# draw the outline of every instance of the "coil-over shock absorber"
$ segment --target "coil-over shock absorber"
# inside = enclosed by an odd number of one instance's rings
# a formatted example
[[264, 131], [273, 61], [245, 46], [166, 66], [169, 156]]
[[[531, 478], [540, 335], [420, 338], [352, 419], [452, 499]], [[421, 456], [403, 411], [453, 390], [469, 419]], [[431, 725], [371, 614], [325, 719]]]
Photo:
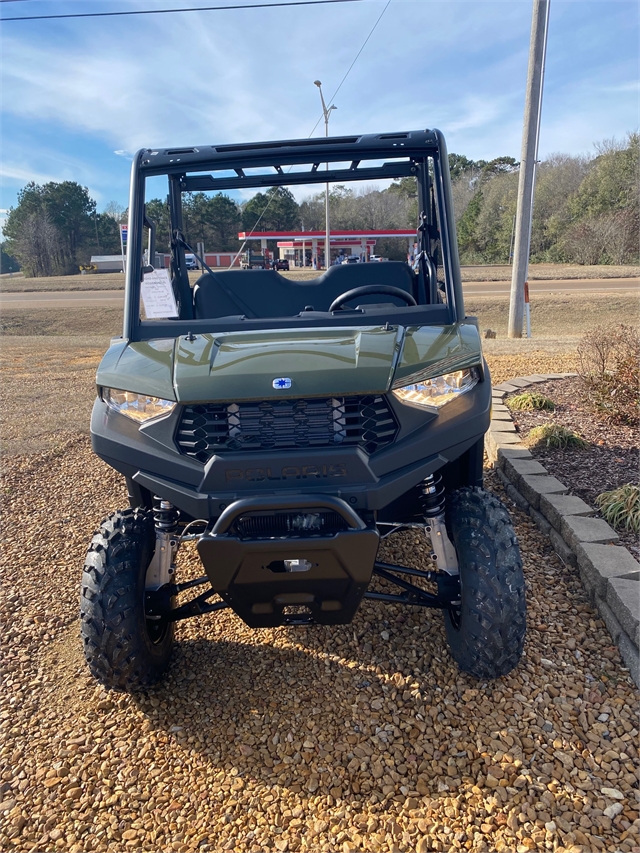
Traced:
[[430, 537], [432, 550], [431, 557], [438, 569], [453, 575], [457, 575], [459, 571], [455, 548], [448, 535], [445, 522], [445, 490], [442, 477], [438, 472], [427, 476], [422, 482], [420, 501], [426, 524], [426, 531]]
[[438, 473], [431, 474], [422, 481], [420, 501], [423, 513], [426, 519], [432, 519], [444, 514], [445, 506], [445, 492], [441, 475]]
[[154, 495], [154, 503], [153, 512], [156, 531], [161, 531], [167, 533], [176, 533], [180, 512], [170, 502], [162, 499]]
[[175, 572], [174, 558], [179, 545], [178, 524], [180, 513], [171, 503], [154, 495], [153, 510], [156, 543], [154, 553], [148, 568], [146, 576], [145, 589], [150, 590], [158, 589], [171, 581]]

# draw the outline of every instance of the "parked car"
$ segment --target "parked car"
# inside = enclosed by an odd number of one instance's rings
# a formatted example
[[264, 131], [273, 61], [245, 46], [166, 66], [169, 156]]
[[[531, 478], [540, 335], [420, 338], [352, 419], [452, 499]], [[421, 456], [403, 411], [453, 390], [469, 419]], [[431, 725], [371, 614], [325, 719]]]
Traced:
[[280, 270], [289, 271], [290, 267], [288, 259], [279, 259], [274, 261], [273, 269], [280, 271]]
[[352, 255], [345, 258], [342, 262], [344, 264], [351, 264], [357, 263], [361, 262], [359, 256]]
[[386, 262], [390, 259], [387, 258], [373, 254], [369, 256], [369, 262]]
[[198, 265], [195, 256], [192, 254], [185, 254], [185, 263], [187, 270], [198, 270]]

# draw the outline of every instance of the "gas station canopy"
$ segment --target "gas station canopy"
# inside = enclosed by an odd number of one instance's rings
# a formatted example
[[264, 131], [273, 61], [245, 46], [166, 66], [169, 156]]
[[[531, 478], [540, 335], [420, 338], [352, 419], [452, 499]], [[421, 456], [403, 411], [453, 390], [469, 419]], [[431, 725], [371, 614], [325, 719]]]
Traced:
[[[311, 258], [311, 264], [316, 267], [324, 256], [326, 237], [325, 231], [257, 231], [255, 232], [239, 232], [238, 236], [241, 241], [260, 241], [262, 251], [266, 252], [268, 240], [276, 241], [281, 256], [295, 261], [296, 265], [307, 266], [307, 258]], [[330, 243], [329, 259], [345, 256], [343, 250], [347, 250], [352, 254], [359, 255], [361, 260], [367, 260], [372, 253], [377, 239], [390, 238], [407, 239], [407, 258], [411, 255], [416, 237], [416, 230], [394, 229], [374, 231], [332, 230], [329, 237]]]
[[[359, 243], [363, 240], [367, 241], [386, 238], [405, 238], [415, 240], [417, 230], [393, 229], [374, 231], [356, 231], [332, 230], [330, 234], [330, 244], [338, 246], [349, 241]], [[270, 231], [268, 232], [239, 232], [238, 236], [239, 240], [264, 240], [291, 241], [295, 244], [305, 242], [309, 243], [314, 240], [323, 245], [325, 241], [325, 231]]]

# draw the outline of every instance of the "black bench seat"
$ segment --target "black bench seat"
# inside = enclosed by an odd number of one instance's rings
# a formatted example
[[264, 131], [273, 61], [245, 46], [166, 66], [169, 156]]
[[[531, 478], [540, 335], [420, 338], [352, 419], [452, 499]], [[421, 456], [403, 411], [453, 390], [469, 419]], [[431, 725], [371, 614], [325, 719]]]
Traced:
[[[327, 311], [332, 302], [343, 293], [354, 288], [369, 285], [386, 285], [399, 288], [415, 297], [414, 274], [405, 262], [386, 262], [334, 266], [316, 278], [308, 280], [292, 280], [273, 270], [222, 270], [203, 274], [194, 285], [195, 319], [211, 319], [242, 314], [249, 318], [293, 317], [311, 306], [317, 311]], [[388, 303], [400, 306], [404, 304], [403, 300], [382, 294], [373, 294], [356, 299], [357, 304]]]

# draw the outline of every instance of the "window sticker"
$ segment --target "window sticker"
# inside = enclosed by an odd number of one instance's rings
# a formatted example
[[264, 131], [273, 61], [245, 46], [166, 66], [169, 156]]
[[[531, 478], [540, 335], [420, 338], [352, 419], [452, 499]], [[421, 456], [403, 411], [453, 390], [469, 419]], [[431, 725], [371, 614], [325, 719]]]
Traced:
[[176, 318], [178, 314], [177, 306], [168, 271], [164, 269], [155, 269], [152, 271], [144, 274], [141, 290], [144, 311], [147, 319], [161, 319]]

